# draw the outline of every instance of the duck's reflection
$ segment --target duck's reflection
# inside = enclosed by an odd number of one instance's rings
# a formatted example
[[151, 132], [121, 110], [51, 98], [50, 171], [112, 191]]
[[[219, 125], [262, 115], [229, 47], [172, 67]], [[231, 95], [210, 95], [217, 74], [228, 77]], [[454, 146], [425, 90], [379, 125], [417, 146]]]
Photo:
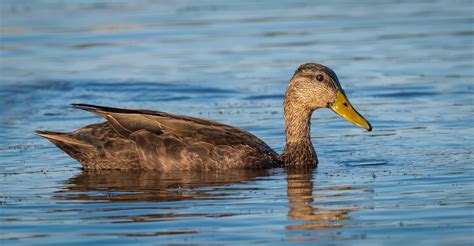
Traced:
[[287, 174], [287, 191], [289, 203], [289, 210], [288, 215], [290, 219], [303, 222], [303, 224], [297, 225], [290, 225], [286, 227], [289, 230], [308, 230], [322, 228], [328, 228], [341, 227], [341, 225], [333, 222], [342, 220], [346, 220], [350, 219], [346, 215], [350, 210], [330, 210], [319, 208], [314, 204], [313, 185], [313, 169], [309, 168], [310, 169], [290, 169], [286, 170]]
[[[245, 199], [241, 193], [251, 189], [259, 189], [259, 187], [238, 186], [238, 184], [250, 183], [260, 179], [267, 180], [266, 176], [274, 175], [276, 171], [262, 170], [229, 170], [225, 171], [164, 173], [154, 172], [83, 172], [68, 181], [67, 186], [55, 194], [56, 199], [75, 201], [81, 201], [85, 203], [122, 202], [166, 202], [181, 201]], [[330, 195], [323, 195], [315, 196], [313, 184], [313, 169], [287, 169], [287, 193], [289, 204], [288, 218], [293, 221], [300, 221], [301, 223], [286, 226], [286, 230], [310, 230], [324, 228], [332, 228], [341, 226], [337, 221], [349, 219], [346, 214], [351, 210], [345, 209], [330, 210], [316, 204], [319, 199], [329, 199]], [[119, 216], [105, 217], [98, 217], [94, 219], [111, 219], [123, 222], [141, 222], [154, 221], [178, 216], [182, 217], [191, 216], [234, 216], [240, 214], [227, 211], [217, 211], [213, 210], [206, 214], [179, 214], [156, 212], [145, 214], [129, 216], [123, 214]], [[337, 191], [343, 188], [328, 188], [315, 190], [333, 190]], [[168, 209], [160, 204], [158, 209]], [[179, 209], [178, 207], [168, 207], [172, 210]], [[262, 187], [263, 191], [270, 187]], [[277, 171], [276, 175], [283, 174]]]
[[230, 199], [226, 195], [226, 189], [196, 189], [200, 188], [218, 186], [224, 186], [232, 184], [245, 183], [252, 181], [260, 177], [269, 175], [268, 171], [264, 170], [233, 170], [231, 171], [197, 172], [163, 173], [157, 172], [83, 172], [68, 181], [69, 185], [63, 190], [56, 194], [56, 198], [68, 200], [85, 200], [89, 201], [93, 200], [115, 202], [156, 202], [209, 199]]

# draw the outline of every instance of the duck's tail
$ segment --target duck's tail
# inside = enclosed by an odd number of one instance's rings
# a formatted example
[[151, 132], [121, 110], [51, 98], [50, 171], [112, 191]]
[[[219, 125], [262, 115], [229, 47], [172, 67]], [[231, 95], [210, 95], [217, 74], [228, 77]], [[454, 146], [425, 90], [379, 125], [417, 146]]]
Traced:
[[81, 147], [90, 148], [94, 148], [94, 146], [86, 142], [77, 139], [70, 136], [66, 133], [55, 132], [49, 131], [35, 131], [35, 134], [39, 136], [43, 137], [49, 140], [56, 145], [61, 148], [60, 144], [61, 145], [66, 144]]
[[91, 144], [81, 140], [74, 137], [69, 133], [65, 133], [46, 131], [35, 131], [36, 134], [47, 139], [67, 154], [74, 159], [80, 162], [85, 169], [93, 169], [94, 163], [90, 160], [95, 160], [97, 156], [97, 149]]

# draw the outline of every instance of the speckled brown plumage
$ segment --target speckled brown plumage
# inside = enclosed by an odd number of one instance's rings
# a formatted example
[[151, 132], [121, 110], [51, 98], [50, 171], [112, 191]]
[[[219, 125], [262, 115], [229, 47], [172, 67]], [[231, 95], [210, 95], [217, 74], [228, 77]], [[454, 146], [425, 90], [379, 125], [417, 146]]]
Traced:
[[[82, 163], [86, 170], [123, 169], [141, 169], [165, 171], [178, 170], [199, 170], [245, 168], [266, 168], [274, 166], [277, 161], [277, 154], [262, 141], [249, 133], [234, 127], [202, 119], [147, 110], [127, 110], [89, 105], [82, 105], [76, 104], [74, 107], [90, 111], [107, 119], [107, 122], [87, 126], [74, 132], [60, 135], [55, 134], [56, 139], [50, 136], [55, 133], [39, 132], [37, 133], [48, 138], [72, 157]], [[69, 138], [84, 143], [81, 145], [67, 140]]]
[[318, 64], [310, 63], [299, 66], [290, 82], [285, 94], [284, 109], [286, 130], [286, 147], [281, 157], [261, 140], [244, 130], [213, 121], [181, 115], [171, 114], [157, 111], [122, 109], [83, 104], [72, 104], [76, 108], [86, 110], [105, 118], [106, 122], [90, 125], [70, 133], [60, 133], [44, 131], [36, 131], [38, 135], [45, 137], [82, 164], [85, 170], [130, 170], [135, 169], [164, 171], [233, 169], [242, 168], [269, 168], [284, 164], [288, 166], [308, 165], [313, 166], [317, 164], [317, 156], [310, 139], [310, 119], [314, 109], [326, 107], [335, 101], [337, 91], [341, 90], [336, 74], [327, 67]]
[[[312, 114], [316, 109], [326, 107], [335, 100], [336, 94], [340, 87], [336, 74], [331, 69], [319, 64], [310, 63], [302, 65], [297, 69], [288, 86], [283, 104], [284, 108], [286, 139], [285, 149], [280, 159], [287, 165], [299, 165], [314, 166], [318, 163], [317, 156], [311, 141], [310, 122]], [[321, 82], [317, 78], [318, 75], [322, 76]]]

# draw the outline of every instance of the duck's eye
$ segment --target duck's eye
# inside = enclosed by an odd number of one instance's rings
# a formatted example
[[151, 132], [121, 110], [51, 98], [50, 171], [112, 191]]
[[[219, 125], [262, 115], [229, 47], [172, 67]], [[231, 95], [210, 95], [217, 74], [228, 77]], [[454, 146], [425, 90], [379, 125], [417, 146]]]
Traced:
[[321, 82], [322, 81], [324, 80], [324, 76], [320, 74], [316, 76], [316, 79]]

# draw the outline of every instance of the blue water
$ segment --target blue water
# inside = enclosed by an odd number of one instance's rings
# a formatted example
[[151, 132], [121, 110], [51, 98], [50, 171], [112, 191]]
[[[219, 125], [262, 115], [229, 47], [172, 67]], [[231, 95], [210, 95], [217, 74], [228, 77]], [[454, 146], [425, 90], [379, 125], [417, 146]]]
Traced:
[[[286, 245], [290, 243], [333, 245], [474, 245], [473, 101], [474, 81], [473, 1], [257, 1], [54, 1], [23, 1], [5, 0], [0, 3], [0, 222], [1, 245], [24, 244], [144, 243], [149, 244], [253, 244]], [[319, 110], [313, 115], [312, 134], [320, 163], [317, 169], [310, 172], [283, 170], [161, 174], [157, 173], [82, 173], [79, 164], [45, 140], [34, 135], [33, 129], [70, 131], [101, 120], [85, 112], [69, 109], [69, 103], [87, 103], [118, 107], [154, 109], [216, 120], [246, 129], [261, 138], [280, 153], [285, 141], [282, 108], [283, 92], [295, 69], [305, 62], [320, 62], [335, 70], [352, 103], [374, 126], [370, 133], [351, 125], [328, 110]]]

